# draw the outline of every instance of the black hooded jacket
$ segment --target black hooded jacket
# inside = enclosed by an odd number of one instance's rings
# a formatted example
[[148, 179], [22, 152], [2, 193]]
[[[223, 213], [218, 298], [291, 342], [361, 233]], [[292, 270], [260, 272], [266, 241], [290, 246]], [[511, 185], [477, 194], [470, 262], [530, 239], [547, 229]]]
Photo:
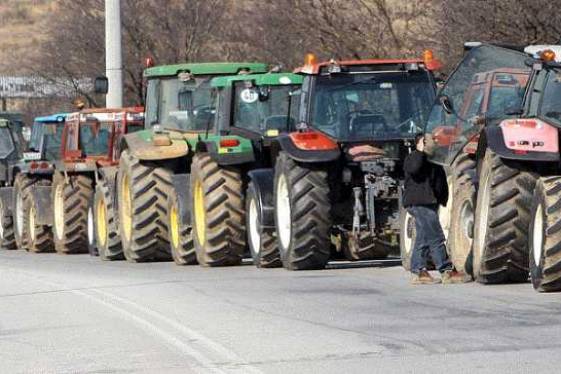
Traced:
[[404, 164], [405, 180], [402, 205], [408, 207], [418, 205], [431, 205], [438, 204], [445, 206], [448, 200], [448, 189], [446, 177], [444, 170], [441, 166], [432, 163], [428, 161], [425, 153], [415, 150], [406, 157]]

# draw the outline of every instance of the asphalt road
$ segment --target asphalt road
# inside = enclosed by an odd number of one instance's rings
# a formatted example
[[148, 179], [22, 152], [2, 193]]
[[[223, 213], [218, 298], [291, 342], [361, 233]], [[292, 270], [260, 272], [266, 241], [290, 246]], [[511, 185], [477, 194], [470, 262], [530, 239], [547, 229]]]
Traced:
[[193, 372], [244, 373], [440, 373], [447, 371], [454, 373], [559, 373], [561, 349], [561, 294], [536, 294], [529, 284], [500, 286], [462, 285], [409, 286], [407, 274], [399, 267], [380, 263], [362, 267], [334, 266], [328, 270], [308, 272], [289, 272], [281, 269], [260, 270], [248, 265], [230, 268], [208, 269], [197, 267], [178, 267], [170, 263], [133, 264], [122, 262], [106, 263], [87, 255], [69, 256], [0, 251], [0, 373], [189, 373]]

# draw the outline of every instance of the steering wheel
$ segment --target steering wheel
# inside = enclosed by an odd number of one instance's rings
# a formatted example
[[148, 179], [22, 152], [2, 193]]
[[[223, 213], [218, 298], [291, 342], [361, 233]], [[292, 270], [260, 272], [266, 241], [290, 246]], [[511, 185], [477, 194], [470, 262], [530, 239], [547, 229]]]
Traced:
[[[357, 111], [352, 111], [348, 113], [349, 131], [352, 134], [359, 130], [357, 129], [353, 129], [353, 125], [352, 121], [353, 117], [365, 116], [372, 115], [378, 115], [383, 116], [382, 113], [369, 110], [355, 110]], [[390, 130], [386, 123], [381, 122], [377, 122], [371, 127], [381, 128], [382, 132], [386, 132]], [[380, 130], [376, 129], [376, 131], [371, 131], [371, 133], [378, 132], [380, 132]]]

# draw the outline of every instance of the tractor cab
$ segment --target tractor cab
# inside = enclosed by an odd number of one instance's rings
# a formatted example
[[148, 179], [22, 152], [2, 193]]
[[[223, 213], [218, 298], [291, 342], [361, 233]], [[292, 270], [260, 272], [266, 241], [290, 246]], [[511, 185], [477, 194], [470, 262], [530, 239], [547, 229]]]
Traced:
[[152, 129], [155, 125], [159, 129], [175, 130], [180, 132], [203, 131], [214, 122], [214, 103], [212, 99], [210, 81], [213, 76], [254, 73], [263, 73], [267, 71], [267, 64], [253, 63], [199, 63], [197, 64], [182, 64], [153, 67], [145, 70], [144, 76], [147, 81], [145, 129]]
[[243, 76], [218, 77], [212, 80], [211, 84], [216, 90], [216, 105], [218, 112], [216, 119], [216, 127], [220, 133], [236, 134], [256, 139], [264, 137], [274, 137], [283, 132], [288, 132], [295, 128], [299, 105], [299, 100], [294, 98], [299, 95], [303, 76], [289, 73], [268, 73]]
[[31, 134], [27, 152], [24, 152], [23, 157], [24, 161], [54, 161], [60, 158], [61, 139], [67, 113], [61, 113], [48, 116], [39, 117], [35, 118], [34, 122], [31, 128]]
[[133, 107], [129, 108], [123, 108], [122, 111], [115, 114], [115, 127], [113, 144], [115, 145], [113, 148], [113, 161], [118, 162], [121, 149], [116, 145], [122, 144], [121, 141], [126, 134], [135, 133], [144, 129], [144, 122], [145, 116], [143, 107]]
[[357, 143], [412, 138], [423, 129], [435, 92], [435, 82], [432, 71], [441, 66], [439, 62], [434, 59], [431, 52], [427, 50], [425, 59], [395, 60], [372, 60], [316, 62], [314, 56], [307, 56], [306, 64], [295, 71], [304, 76], [303, 93], [300, 108], [299, 127], [317, 130], [339, 143]]

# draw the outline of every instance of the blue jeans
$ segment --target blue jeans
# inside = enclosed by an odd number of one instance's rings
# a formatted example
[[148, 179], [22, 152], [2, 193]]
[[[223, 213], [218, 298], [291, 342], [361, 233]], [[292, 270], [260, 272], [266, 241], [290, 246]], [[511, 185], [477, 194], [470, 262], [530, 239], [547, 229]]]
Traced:
[[426, 270], [428, 257], [430, 256], [435, 266], [441, 273], [447, 270], [451, 270], [453, 266], [448, 257], [445, 245], [445, 237], [440, 224], [438, 216], [438, 205], [419, 205], [407, 208], [408, 212], [415, 218], [416, 237], [411, 257], [411, 272], [417, 274], [422, 270]]

